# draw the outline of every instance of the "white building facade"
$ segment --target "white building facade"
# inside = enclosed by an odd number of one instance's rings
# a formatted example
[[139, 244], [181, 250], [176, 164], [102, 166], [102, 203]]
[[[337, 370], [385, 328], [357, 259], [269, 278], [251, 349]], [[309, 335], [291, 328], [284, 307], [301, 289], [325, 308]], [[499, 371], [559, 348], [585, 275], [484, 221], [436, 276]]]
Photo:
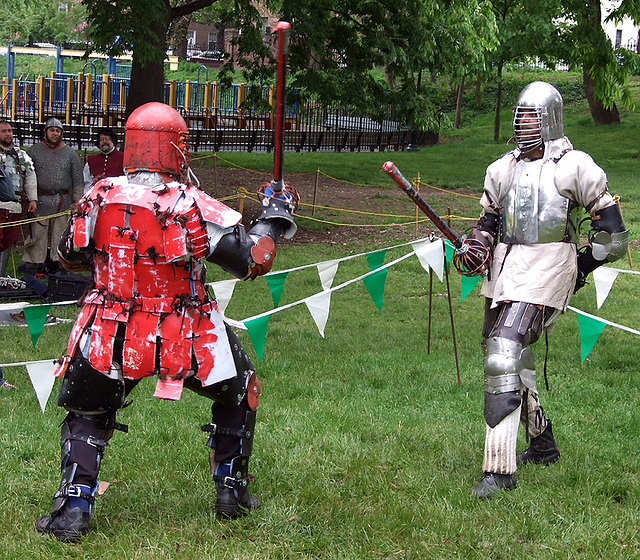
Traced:
[[603, 27], [615, 48], [623, 47], [638, 53], [638, 44], [640, 28], [633, 23], [628, 17], [622, 21], [617, 23], [613, 21], [607, 22], [604, 21], [611, 11], [620, 4], [620, 0], [602, 0], [602, 7]]

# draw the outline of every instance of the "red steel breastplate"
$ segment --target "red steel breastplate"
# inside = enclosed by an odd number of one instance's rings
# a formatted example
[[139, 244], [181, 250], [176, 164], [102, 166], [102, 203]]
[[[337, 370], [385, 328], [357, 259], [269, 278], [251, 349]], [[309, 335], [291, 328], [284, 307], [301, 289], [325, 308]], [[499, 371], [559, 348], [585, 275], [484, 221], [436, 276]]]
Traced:
[[[195, 188], [173, 183], [155, 188], [129, 184], [125, 177], [99, 181], [80, 202], [80, 211], [73, 219], [73, 244], [80, 249], [94, 243], [94, 271], [95, 289], [85, 297], [84, 306], [73, 328], [65, 356], [55, 374], [61, 376], [84, 335], [90, 336], [83, 351], [94, 368], [107, 373], [113, 360], [121, 361], [124, 377], [143, 378], [158, 372], [161, 377], [179, 378], [194, 375], [206, 385], [224, 376], [232, 360], [223, 320], [216, 303], [208, 300], [205, 287], [205, 268], [201, 261], [209, 249], [207, 221], [227, 229], [239, 222], [240, 214]], [[114, 340], [120, 324], [125, 326], [122, 357], [114, 355]]]

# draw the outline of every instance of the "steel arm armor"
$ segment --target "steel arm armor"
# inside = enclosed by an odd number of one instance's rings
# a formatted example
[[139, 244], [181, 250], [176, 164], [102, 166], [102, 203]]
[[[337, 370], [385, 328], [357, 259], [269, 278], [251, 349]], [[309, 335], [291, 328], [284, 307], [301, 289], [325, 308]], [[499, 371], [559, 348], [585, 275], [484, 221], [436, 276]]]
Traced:
[[263, 209], [262, 213], [251, 230], [247, 233], [242, 224], [237, 225], [232, 231], [221, 238], [212, 252], [206, 257], [208, 261], [218, 265], [235, 276], [242, 279], [254, 278], [267, 273], [271, 269], [276, 252], [276, 245], [283, 234], [287, 239], [293, 236], [296, 230], [296, 225], [291, 214], [292, 208], [288, 201], [269, 197], [264, 197], [263, 202]]
[[578, 276], [575, 291], [582, 287], [586, 282], [587, 275], [606, 262], [613, 262], [625, 255], [628, 245], [629, 231], [624, 225], [618, 204], [614, 204], [598, 211], [592, 219], [592, 231], [589, 237], [589, 245], [581, 249], [578, 253], [577, 261], [578, 267]]

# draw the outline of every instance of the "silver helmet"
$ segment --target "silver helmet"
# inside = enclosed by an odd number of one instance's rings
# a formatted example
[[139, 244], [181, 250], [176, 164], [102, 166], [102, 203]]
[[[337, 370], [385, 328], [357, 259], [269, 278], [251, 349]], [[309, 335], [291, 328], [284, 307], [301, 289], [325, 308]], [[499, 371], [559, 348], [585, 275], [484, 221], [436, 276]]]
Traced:
[[54, 117], [51, 117], [46, 121], [44, 129], [46, 130], [49, 128], [56, 127], [62, 129], [60, 130], [64, 130], [64, 128], [62, 122], [58, 119]]
[[[556, 139], [564, 136], [563, 125], [563, 100], [558, 90], [547, 82], [537, 81], [526, 86], [519, 95], [514, 112], [513, 128], [516, 145], [523, 152], [529, 152], [547, 141]], [[537, 123], [537, 127], [531, 125]]]

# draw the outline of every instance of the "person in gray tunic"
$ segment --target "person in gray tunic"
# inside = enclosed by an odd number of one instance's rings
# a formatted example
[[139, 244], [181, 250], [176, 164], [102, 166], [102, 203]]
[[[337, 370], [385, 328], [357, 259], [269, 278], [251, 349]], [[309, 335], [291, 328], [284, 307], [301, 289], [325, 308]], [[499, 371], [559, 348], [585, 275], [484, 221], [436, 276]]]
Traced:
[[[516, 488], [516, 465], [531, 463], [551, 464], [561, 456], [549, 420], [541, 407], [535, 379], [535, 357], [531, 346], [566, 308], [572, 294], [583, 285], [588, 274], [603, 264], [614, 261], [626, 254], [629, 233], [623, 223], [619, 207], [608, 190], [606, 174], [587, 153], [574, 149], [563, 130], [563, 100], [557, 89], [545, 82], [533, 82], [523, 89], [516, 104], [513, 123], [516, 148], [490, 165], [486, 171], [481, 217], [469, 236], [486, 246], [488, 265], [482, 290], [486, 303], [483, 343], [485, 347], [484, 372], [484, 413], [486, 432], [482, 479], [471, 491], [477, 498], [490, 498], [500, 491]], [[585, 210], [590, 214], [591, 226], [588, 245], [578, 249], [580, 217]], [[531, 446], [516, 456], [518, 426], [521, 421], [525, 427]]]
[[[25, 242], [25, 246], [23, 260], [26, 266], [26, 276], [34, 275], [39, 264], [44, 264], [48, 257], [53, 264], [54, 272], [57, 267], [58, 256], [56, 249], [68, 222], [68, 213], [73, 203], [78, 201], [83, 195], [83, 182], [82, 165], [76, 152], [62, 140], [63, 132], [63, 125], [57, 118], [51, 118], [45, 123], [44, 140], [30, 147], [27, 152], [34, 162], [37, 179], [38, 195], [38, 205], [36, 216], [45, 218], [31, 224], [31, 231]], [[49, 252], [50, 247], [54, 249]]]

